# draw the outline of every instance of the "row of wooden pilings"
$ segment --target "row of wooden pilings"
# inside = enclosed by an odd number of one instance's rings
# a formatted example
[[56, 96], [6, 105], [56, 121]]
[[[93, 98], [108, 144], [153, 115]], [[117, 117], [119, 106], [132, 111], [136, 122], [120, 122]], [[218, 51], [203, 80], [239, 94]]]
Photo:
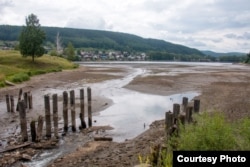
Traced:
[[194, 99], [193, 104], [194, 105], [188, 105], [188, 99], [187, 97], [183, 97], [182, 101], [182, 105], [175, 103], [173, 105], [173, 112], [169, 111], [165, 113], [165, 124], [167, 135], [171, 135], [170, 136], [178, 129], [178, 124], [179, 122], [184, 125], [186, 122], [188, 123], [192, 122], [192, 116], [193, 112], [196, 113], [198, 113], [200, 109], [200, 100], [198, 99]]
[[[44, 96], [45, 112], [45, 133], [46, 138], [51, 138], [52, 136], [52, 122], [51, 118], [53, 119], [54, 137], [57, 138], [59, 137], [58, 132], [58, 98], [57, 94], [53, 94], [52, 97], [52, 113], [51, 115], [50, 98], [49, 94]], [[64, 133], [68, 133], [69, 121], [68, 116], [69, 116], [68, 112], [70, 109], [71, 113], [71, 122], [72, 132], [76, 132], [76, 124], [75, 95], [75, 91], [70, 89], [69, 96], [67, 91], [63, 91], [63, 107], [62, 111], [64, 126], [63, 125]], [[22, 141], [28, 141], [27, 123], [26, 118], [26, 112], [25, 101], [23, 100], [19, 100], [18, 105], [18, 107], [20, 118], [21, 131]], [[31, 121], [30, 126], [31, 135], [32, 141], [34, 141], [39, 142], [42, 138], [42, 134], [44, 121], [44, 117], [40, 116], [39, 116], [37, 121], [33, 120]], [[87, 128], [87, 126], [84, 117], [85, 119], [85, 110], [84, 89], [80, 89], [80, 111], [79, 118], [80, 116], [81, 125], [79, 128], [83, 129]], [[92, 112], [91, 103], [92, 99], [91, 94], [91, 88], [87, 87], [87, 97], [88, 119], [88, 127], [92, 127]], [[36, 126], [36, 121], [37, 123], [37, 129]]]
[[15, 108], [14, 100], [14, 96], [12, 95], [7, 94], [5, 95], [6, 99], [6, 106], [7, 112], [9, 112], [13, 113], [15, 110], [18, 111], [19, 110], [18, 105], [18, 103], [21, 99], [23, 95], [23, 98], [26, 110], [27, 109], [32, 109], [33, 107], [32, 93], [30, 91], [26, 92], [24, 92], [24, 94], [22, 89], [19, 90], [18, 101], [16, 107], [16, 109]]

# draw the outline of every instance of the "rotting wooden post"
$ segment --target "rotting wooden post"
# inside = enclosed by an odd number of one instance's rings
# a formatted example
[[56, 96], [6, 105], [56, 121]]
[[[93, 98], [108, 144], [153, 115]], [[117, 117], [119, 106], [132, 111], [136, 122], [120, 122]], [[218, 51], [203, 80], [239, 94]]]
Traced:
[[43, 118], [44, 117], [40, 116], [38, 118], [37, 132], [36, 141], [39, 142], [40, 142], [42, 138], [43, 124]]
[[72, 129], [73, 132], [77, 131], [76, 130], [76, 125], [75, 110], [75, 95], [74, 90], [71, 90], [70, 93], [70, 100], [71, 114]]
[[186, 121], [186, 113], [183, 112], [179, 114], [178, 118], [180, 121], [178, 122], [182, 124], [183, 125], [184, 125]]
[[36, 140], [36, 127], [35, 123], [36, 123], [33, 119], [30, 124], [30, 128], [32, 141], [33, 142], [37, 141]]
[[9, 94], [4, 95], [6, 96], [6, 100], [7, 112], [10, 112], [10, 98]]
[[173, 110], [174, 118], [178, 118], [178, 116], [180, 112], [180, 104], [175, 103], [174, 105], [173, 103]]
[[194, 113], [198, 113], [200, 109], [200, 100], [199, 99], [195, 99], [194, 102]]
[[91, 94], [91, 89], [89, 86], [87, 89], [87, 95], [88, 99], [87, 97], [88, 101], [88, 126], [91, 127], [92, 127], [92, 111], [90, 110], [92, 110], [91, 106], [92, 108], [91, 103], [92, 99]]
[[27, 125], [26, 119], [25, 104], [23, 100], [22, 100], [18, 102], [18, 109], [19, 107], [18, 111], [19, 109], [20, 123], [21, 131], [22, 141], [24, 142], [28, 141]]
[[68, 130], [68, 95], [67, 91], [64, 91], [63, 94], [63, 112], [64, 126], [64, 132], [67, 132]]
[[173, 114], [171, 111], [169, 111], [165, 113], [165, 122], [166, 130], [168, 130], [173, 124], [173, 117], [174, 119]]
[[20, 111], [18, 109], [18, 102], [21, 101], [22, 93], [22, 87], [19, 91], [19, 94], [17, 104], [16, 111]]
[[12, 94], [10, 97], [10, 110], [13, 114], [14, 110], [14, 98]]
[[183, 109], [182, 111], [185, 113], [186, 113], [186, 111], [188, 103], [188, 98], [187, 97], [183, 97], [182, 103]]
[[50, 99], [49, 95], [45, 95], [44, 97], [45, 107], [45, 115], [46, 131], [46, 136], [47, 138], [51, 138], [51, 119], [50, 115], [51, 117], [50, 112]]
[[192, 113], [193, 107], [192, 106], [188, 106], [186, 112], [186, 120], [189, 124], [192, 120]]
[[32, 109], [33, 107], [32, 93], [30, 92], [28, 92], [28, 99], [29, 109]]
[[28, 92], [24, 92], [24, 97], [25, 107], [27, 110], [28, 106]]
[[84, 117], [85, 119], [85, 112], [84, 97], [84, 89], [80, 89], [80, 110], [81, 108], [80, 116], [81, 124], [81, 128], [84, 129], [86, 128], [86, 123]]
[[54, 130], [54, 134], [55, 138], [58, 138], [58, 99], [57, 94], [53, 94], [52, 98], [53, 102], [53, 116]]

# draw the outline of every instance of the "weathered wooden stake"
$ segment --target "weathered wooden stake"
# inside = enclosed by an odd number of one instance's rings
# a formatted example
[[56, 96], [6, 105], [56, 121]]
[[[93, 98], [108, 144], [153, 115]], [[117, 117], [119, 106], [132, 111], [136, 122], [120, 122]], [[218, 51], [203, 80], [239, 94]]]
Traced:
[[22, 87], [19, 91], [19, 94], [17, 104], [16, 111], [20, 111], [18, 110], [19, 106], [18, 108], [18, 102], [21, 101], [22, 93]]
[[193, 107], [192, 106], [188, 106], [186, 112], [186, 120], [189, 124], [192, 120], [192, 113]]
[[28, 141], [27, 125], [26, 116], [25, 108], [25, 104], [23, 100], [22, 100], [18, 102], [18, 109], [19, 107], [18, 111], [19, 109], [20, 123], [21, 131], [22, 141], [24, 142]]
[[92, 127], [92, 111], [90, 110], [92, 110], [91, 106], [92, 108], [91, 103], [92, 99], [91, 94], [91, 89], [89, 86], [87, 89], [88, 104], [88, 126], [91, 127]]
[[49, 95], [45, 95], [44, 97], [45, 107], [45, 114], [46, 130], [46, 136], [47, 138], [51, 138], [51, 119], [50, 115], [51, 117], [50, 112], [50, 99]]
[[179, 120], [181, 120], [177, 123], [181, 123], [183, 126], [185, 124], [186, 120], [185, 121], [186, 117], [186, 113], [183, 112], [179, 114], [178, 119]]
[[64, 132], [67, 132], [68, 130], [68, 94], [65, 90], [63, 93], [63, 112], [64, 126]]
[[10, 110], [13, 114], [14, 110], [14, 98], [12, 94], [10, 97], [10, 105], [11, 103], [10, 108]]
[[74, 90], [71, 90], [70, 93], [70, 100], [71, 114], [72, 129], [73, 132], [77, 131], [76, 130], [76, 125], [75, 110], [75, 95]]
[[80, 89], [80, 110], [81, 108], [80, 116], [81, 124], [81, 128], [84, 129], [86, 128], [86, 123], [84, 118], [85, 116], [85, 112], [84, 97], [84, 89]]
[[6, 94], [6, 100], [7, 112], [10, 112], [10, 99], [9, 94]]
[[25, 107], [27, 110], [28, 106], [28, 92], [24, 92], [24, 97]]
[[42, 138], [43, 124], [43, 118], [44, 117], [40, 116], [38, 118], [37, 132], [37, 136], [36, 141], [39, 142], [40, 142]]
[[33, 122], [32, 120], [30, 124], [31, 134], [32, 142], [35, 142], [36, 140], [36, 127], [35, 123], [36, 123], [33, 119]]
[[53, 94], [52, 98], [53, 102], [53, 116], [54, 130], [54, 135], [57, 139], [58, 137], [58, 101], [57, 94]]
[[168, 130], [173, 124], [173, 119], [174, 117], [172, 112], [169, 111], [165, 113], [165, 122], [166, 130]]
[[28, 92], [28, 99], [29, 109], [32, 109], [33, 107], [32, 93], [30, 92]]
[[200, 109], [200, 100], [199, 99], [195, 99], [194, 102], [194, 113], [198, 113]]
[[185, 113], [186, 113], [186, 111], [188, 104], [188, 98], [187, 97], [183, 97], [182, 103], [183, 109], [182, 111]]
[[175, 103], [174, 105], [173, 103], [173, 110], [174, 118], [178, 118], [178, 116], [180, 112], [180, 104]]

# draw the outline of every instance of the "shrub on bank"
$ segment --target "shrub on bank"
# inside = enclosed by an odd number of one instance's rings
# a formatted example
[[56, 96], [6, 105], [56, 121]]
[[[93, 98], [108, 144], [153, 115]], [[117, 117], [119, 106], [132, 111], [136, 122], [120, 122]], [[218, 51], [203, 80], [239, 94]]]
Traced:
[[10, 81], [16, 83], [18, 83], [29, 80], [30, 78], [28, 74], [26, 73], [20, 73], [16, 74], [10, 77]]
[[[228, 122], [223, 114], [219, 112], [215, 112], [211, 113], [204, 112], [204, 113], [197, 115], [193, 115], [195, 123], [187, 124], [185, 126], [181, 125], [179, 131], [178, 135], [174, 135], [166, 141], [167, 150], [163, 150], [158, 154], [162, 156], [159, 160], [157, 167], [172, 167], [172, 162], [173, 150], [201, 151], [237, 151], [250, 150], [250, 118], [246, 118], [239, 120], [236, 122]], [[155, 166], [153, 162], [149, 162], [150, 165]]]

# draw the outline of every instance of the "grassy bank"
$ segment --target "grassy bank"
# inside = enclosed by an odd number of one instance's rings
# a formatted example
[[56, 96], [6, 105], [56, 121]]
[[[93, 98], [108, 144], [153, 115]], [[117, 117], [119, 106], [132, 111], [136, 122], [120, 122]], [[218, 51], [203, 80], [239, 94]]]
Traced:
[[6, 51], [0, 50], [0, 87], [4, 87], [5, 86], [5, 82], [6, 80], [11, 82], [18, 83], [28, 80], [32, 76], [45, 73], [62, 71], [64, 69], [72, 69], [77, 67], [77, 65], [65, 59], [58, 57], [54, 57], [47, 55], [45, 55], [39, 58], [35, 58], [35, 62], [32, 62], [32, 61], [31, 57], [29, 57], [25, 58], [20, 55], [20, 52], [16, 51]]
[[[184, 126], [181, 125], [178, 134], [175, 134], [166, 142], [167, 150], [162, 150], [158, 155], [162, 157], [156, 160], [159, 160], [156, 165], [150, 158], [150, 162], [143, 161], [143, 162], [139, 159], [141, 163], [147, 163], [152, 165], [152, 167], [172, 167], [173, 150], [192, 151], [245, 151], [250, 150], [250, 119], [248, 118], [241, 119], [234, 122], [228, 122], [223, 114], [220, 112], [208, 113], [204, 112], [198, 115], [194, 115], [195, 123], [187, 124]], [[149, 157], [153, 157], [150, 154]]]

